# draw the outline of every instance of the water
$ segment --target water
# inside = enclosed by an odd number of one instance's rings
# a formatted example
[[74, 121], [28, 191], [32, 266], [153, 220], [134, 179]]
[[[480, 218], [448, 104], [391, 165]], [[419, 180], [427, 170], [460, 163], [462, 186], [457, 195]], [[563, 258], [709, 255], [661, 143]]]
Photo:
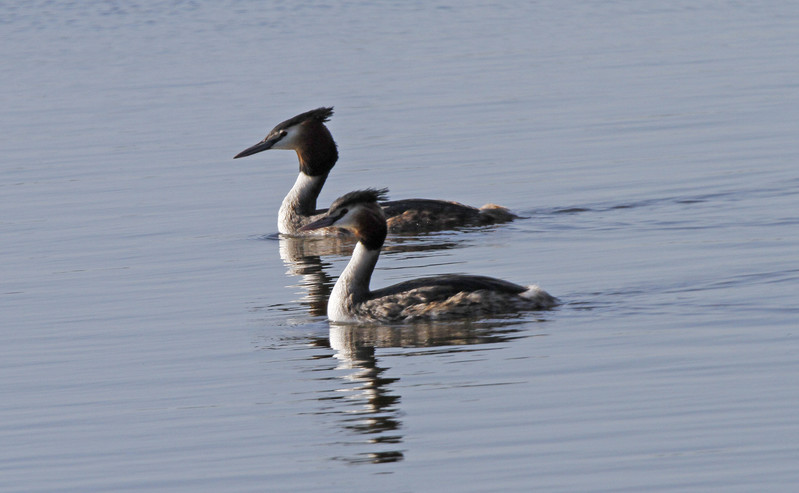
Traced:
[[[662, 6], [637, 2], [441, 3], [273, 3], [232, 1], [209, 4], [186, 2], [32, 2], [0, 6], [3, 57], [0, 280], [0, 489], [4, 491], [431, 491], [446, 485], [454, 491], [789, 491], [796, 483], [799, 454], [797, 306], [799, 228], [797, 216], [797, 8], [784, 3], [674, 2]], [[392, 198], [439, 197], [475, 204], [499, 202], [527, 218], [495, 228], [389, 239], [372, 286], [443, 272], [487, 274], [522, 283], [536, 282], [565, 302], [555, 311], [481, 322], [353, 329], [330, 326], [323, 316], [325, 294], [346, 262], [347, 246], [275, 239], [277, 207], [296, 175], [296, 157], [280, 150], [233, 162], [232, 155], [257, 141], [277, 122], [319, 105], [337, 106], [330, 125], [342, 155], [322, 194], [320, 206], [357, 187], [390, 186]]]

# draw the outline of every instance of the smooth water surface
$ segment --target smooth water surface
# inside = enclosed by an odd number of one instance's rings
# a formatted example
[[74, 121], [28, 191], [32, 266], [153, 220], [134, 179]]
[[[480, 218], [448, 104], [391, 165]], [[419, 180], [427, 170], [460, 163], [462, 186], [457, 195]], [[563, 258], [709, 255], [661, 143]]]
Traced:
[[[493, 5], [476, 2], [230, 2], [28, 2], [0, 5], [3, 122], [0, 182], [0, 490], [7, 492], [80, 491], [673, 491], [791, 491], [799, 479], [799, 341], [798, 337], [799, 249], [799, 118], [799, 8], [783, 2], [515, 2]], [[359, 327], [329, 325], [324, 315], [326, 295], [346, 263], [351, 244], [277, 238], [277, 208], [297, 173], [296, 155], [282, 150], [231, 160], [280, 121], [321, 105], [336, 105], [330, 125], [341, 157], [321, 194], [320, 207], [353, 188], [389, 186], [392, 198], [445, 198], [470, 204], [499, 203], [525, 217], [508, 225], [388, 239], [372, 283], [375, 287], [434, 273], [465, 272], [539, 284], [564, 302], [557, 310], [483, 321]]]

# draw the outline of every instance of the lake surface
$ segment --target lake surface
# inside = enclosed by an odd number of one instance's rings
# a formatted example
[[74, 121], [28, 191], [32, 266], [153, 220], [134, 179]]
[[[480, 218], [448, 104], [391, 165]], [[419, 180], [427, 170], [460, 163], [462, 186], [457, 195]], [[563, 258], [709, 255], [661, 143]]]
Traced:
[[[0, 6], [3, 66], [0, 201], [0, 490], [7, 492], [82, 491], [558, 491], [791, 491], [799, 481], [799, 145], [799, 6], [783, 2], [504, 2], [231, 2], [24, 2]], [[388, 186], [394, 199], [420, 197], [505, 205], [525, 218], [497, 227], [388, 238], [372, 287], [437, 273], [464, 272], [539, 284], [564, 302], [557, 310], [482, 321], [354, 328], [330, 325], [323, 314], [327, 293], [346, 263], [350, 245], [277, 238], [277, 208], [298, 172], [295, 154], [277, 150], [234, 161], [231, 156], [260, 140], [275, 123], [324, 104], [337, 107], [329, 124], [341, 156], [320, 197], [320, 207], [351, 189]]]

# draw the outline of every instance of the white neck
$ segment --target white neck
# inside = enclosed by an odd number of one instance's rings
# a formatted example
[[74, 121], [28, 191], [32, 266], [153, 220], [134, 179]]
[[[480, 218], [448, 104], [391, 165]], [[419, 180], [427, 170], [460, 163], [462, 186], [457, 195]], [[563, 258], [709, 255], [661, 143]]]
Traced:
[[370, 280], [379, 256], [380, 250], [368, 250], [362, 243], [358, 241], [348, 264], [336, 282], [328, 302], [328, 317], [331, 321], [338, 322], [354, 321], [356, 317], [354, 311], [355, 305], [367, 299], [370, 292], [369, 287]]
[[302, 172], [300, 172], [293, 186], [283, 200], [279, 211], [278, 220], [278, 231], [283, 234], [295, 234], [298, 230], [316, 210], [316, 201], [328, 175], [314, 176], [310, 176]]

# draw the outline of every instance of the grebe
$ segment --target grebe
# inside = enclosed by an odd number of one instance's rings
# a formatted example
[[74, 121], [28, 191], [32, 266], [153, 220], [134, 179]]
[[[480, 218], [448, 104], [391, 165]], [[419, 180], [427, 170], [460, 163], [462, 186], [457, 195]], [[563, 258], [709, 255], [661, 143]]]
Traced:
[[374, 291], [369, 288], [370, 280], [387, 233], [386, 216], [377, 201], [384, 199], [388, 189], [368, 189], [349, 193], [334, 201], [327, 213], [321, 218], [303, 226], [301, 230], [308, 231], [326, 227], [344, 228], [354, 234], [358, 240], [349, 263], [335, 283], [328, 302], [327, 312], [329, 320], [334, 322], [405, 321], [417, 319], [433, 319], [482, 316], [494, 313], [505, 313], [523, 310], [537, 310], [553, 308], [558, 300], [536, 286], [522, 286], [499, 279], [482, 276], [448, 274], [407, 281]]
[[[299, 175], [294, 185], [281, 203], [278, 218], [278, 229], [280, 233], [290, 235], [310, 234], [301, 230], [302, 226], [320, 218], [325, 210], [316, 210], [316, 201], [327, 178], [338, 158], [337, 146], [325, 124], [333, 114], [333, 107], [321, 107], [298, 115], [275, 126], [262, 141], [237, 154], [234, 159], [251, 155], [270, 149], [286, 149], [296, 151], [299, 161]], [[432, 231], [465, 226], [478, 226], [511, 221], [517, 217], [507, 209], [493, 204], [487, 204], [480, 209], [449, 201], [425, 199], [410, 199], [381, 203], [388, 220], [388, 228], [391, 233]], [[337, 234], [335, 229], [326, 229], [321, 234]]]

